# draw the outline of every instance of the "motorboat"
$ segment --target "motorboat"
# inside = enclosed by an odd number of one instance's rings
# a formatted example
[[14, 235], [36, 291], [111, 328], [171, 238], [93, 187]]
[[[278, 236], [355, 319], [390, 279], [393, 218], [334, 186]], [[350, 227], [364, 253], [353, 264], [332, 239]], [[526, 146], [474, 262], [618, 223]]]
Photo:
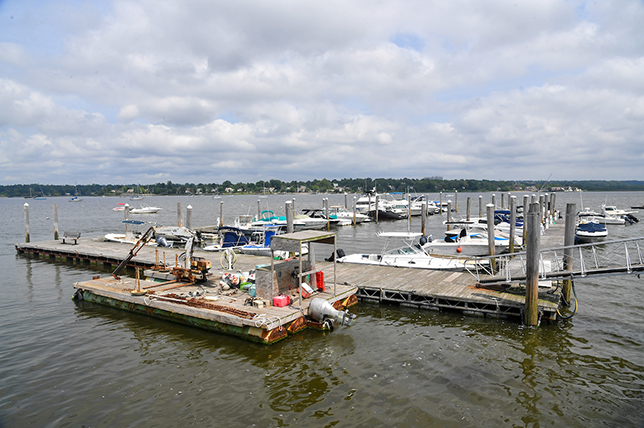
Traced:
[[[489, 246], [487, 229], [487, 225], [479, 224], [475, 226], [472, 224], [449, 222], [456, 227], [445, 232], [445, 238], [438, 240], [428, 240], [423, 246], [424, 250], [433, 255], [489, 256]], [[494, 250], [495, 254], [501, 254], [509, 250], [510, 243], [509, 234], [495, 228], [494, 239]], [[519, 238], [515, 235], [515, 245], [520, 246]]]
[[588, 243], [600, 241], [604, 240], [607, 236], [608, 233], [605, 225], [597, 222], [591, 221], [584, 222], [580, 222], [577, 226], [575, 232], [575, 244]]
[[619, 217], [624, 215], [638, 213], [638, 211], [636, 210], [627, 210], [619, 209], [615, 206], [610, 205], [602, 204], [602, 214], [606, 215], [607, 216], [614, 216]]
[[134, 208], [130, 210], [130, 213], [135, 214], [151, 214], [158, 213], [162, 208], [158, 207], [148, 206], [142, 206], [139, 208]]
[[[381, 254], [357, 254], [345, 255], [337, 259], [337, 263], [347, 263], [399, 267], [452, 271], [463, 271], [468, 266], [474, 262], [465, 258], [449, 257], [440, 257], [431, 255], [423, 249], [422, 245], [424, 238], [421, 233], [411, 232], [380, 232], [376, 236], [388, 238]], [[391, 238], [402, 239], [405, 245], [391, 250], [386, 250]]]
[[[332, 219], [334, 216], [339, 220], [349, 220], [349, 225], [353, 224], [354, 213], [341, 206], [331, 206], [329, 211]], [[355, 216], [356, 225], [357, 224], [370, 221], [369, 216], [356, 211]], [[342, 222], [341, 225], [345, 225]]]
[[116, 207], [113, 208], [113, 211], [124, 211], [127, 204], [125, 203], [118, 203]]

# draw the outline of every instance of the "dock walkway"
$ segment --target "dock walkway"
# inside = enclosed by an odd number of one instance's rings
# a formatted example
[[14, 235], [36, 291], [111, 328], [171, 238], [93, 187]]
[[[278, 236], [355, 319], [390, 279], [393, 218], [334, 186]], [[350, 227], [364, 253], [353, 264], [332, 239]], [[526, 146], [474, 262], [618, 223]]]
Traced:
[[[504, 318], [508, 317], [521, 319], [525, 302], [525, 288], [520, 286], [502, 286], [486, 288], [477, 288], [477, 279], [469, 272], [448, 272], [419, 269], [336, 263], [337, 293], [342, 297], [335, 299], [331, 294], [332, 303], [354, 293], [361, 299], [366, 301], [437, 310], [454, 310], [469, 314]], [[16, 244], [17, 253], [36, 255], [53, 259], [59, 258], [87, 264], [103, 264], [107, 268], [118, 265], [128, 254], [132, 246], [104, 241], [100, 238], [83, 238], [75, 245], [64, 244], [60, 241]], [[131, 267], [148, 268], [165, 264], [173, 266], [183, 250], [179, 249], [145, 246], [130, 263]], [[542, 320], [556, 320], [560, 301], [561, 289], [555, 283], [540, 288], [538, 305]], [[563, 245], [564, 226], [563, 221], [550, 226], [540, 238], [540, 247], [545, 248]], [[270, 258], [238, 254], [234, 271], [250, 271], [258, 266], [270, 264]], [[220, 261], [221, 253], [195, 251], [195, 255], [211, 261], [213, 274], [223, 272]], [[317, 268], [323, 270], [328, 282], [333, 276], [333, 263], [317, 261]], [[287, 314], [281, 317], [283, 325], [289, 322]], [[97, 290], [101, 284], [96, 282]]]

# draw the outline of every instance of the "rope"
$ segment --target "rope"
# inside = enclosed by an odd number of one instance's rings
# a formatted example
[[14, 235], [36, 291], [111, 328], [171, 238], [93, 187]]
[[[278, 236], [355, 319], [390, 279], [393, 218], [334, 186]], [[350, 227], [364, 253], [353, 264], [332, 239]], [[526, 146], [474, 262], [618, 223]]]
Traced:
[[564, 317], [559, 311], [559, 309], [557, 309], [557, 313], [561, 318], [565, 320], [570, 319], [577, 313], [578, 307], [578, 302], [574, 285], [574, 280], [573, 282], [571, 278], [571, 283], [574, 299], [575, 304], [575, 308], [572, 314], [568, 316]]
[[274, 321], [270, 321], [269, 317], [265, 314], [256, 314], [253, 318], [255, 322], [255, 326], [259, 328], [263, 325], [266, 325], [267, 329], [272, 329], [276, 321], [279, 325], [279, 331], [282, 331], [282, 327], [281, 318], [274, 316], [275, 320]]

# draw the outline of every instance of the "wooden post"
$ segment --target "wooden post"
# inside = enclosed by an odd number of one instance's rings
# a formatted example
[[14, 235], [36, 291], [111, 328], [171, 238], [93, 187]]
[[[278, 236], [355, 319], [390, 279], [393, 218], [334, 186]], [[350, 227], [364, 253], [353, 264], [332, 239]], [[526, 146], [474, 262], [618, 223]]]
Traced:
[[25, 233], [25, 242], [28, 243], [30, 242], [30, 238], [29, 219], [29, 204], [25, 202], [24, 207], [24, 213]]
[[527, 239], [527, 228], [526, 224], [527, 216], [529, 208], [529, 196], [524, 194], [523, 199], [523, 222], [522, 239], [523, 247], [525, 248], [526, 243]]
[[408, 208], [408, 231], [411, 231], [411, 216], [412, 218], [411, 211], [411, 195], [408, 194], [407, 196]]
[[451, 212], [452, 204], [451, 200], [448, 200], [447, 203], [447, 229], [448, 231], [451, 230], [451, 224], [450, 226], [451, 218]]
[[177, 204], [177, 217], [178, 227], [183, 227], [182, 211], [181, 204], [179, 201]]
[[286, 201], [285, 206], [286, 217], [287, 223], [287, 233], [293, 233], [294, 229], [293, 220], [293, 205], [292, 201]]
[[219, 219], [220, 217], [220, 223], [219, 225], [220, 227], [224, 225], [223, 213], [224, 211], [224, 202], [222, 201], [220, 201], [220, 214]]
[[555, 194], [554, 192], [550, 194], [550, 215], [553, 221], [555, 220], [556, 212], [555, 204], [556, 200], [556, 192]]
[[495, 207], [496, 207], [496, 198], [495, 194], [492, 194], [491, 200], [491, 204]]
[[510, 221], [510, 233], [509, 240], [510, 238], [509, 249], [509, 253], [514, 253], [515, 249], [515, 243], [516, 221], [516, 197], [514, 196], [509, 197]]
[[261, 202], [259, 198], [257, 201], [257, 220], [259, 221], [261, 218]]
[[187, 206], [186, 221], [186, 227], [189, 229], [191, 229], [191, 225], [192, 211], [193, 207], [190, 205]]
[[421, 230], [422, 236], [426, 236], [426, 226], [427, 214], [428, 204], [427, 200], [424, 200], [422, 204], [421, 221]]
[[59, 240], [59, 234], [58, 217], [58, 213], [57, 204], [53, 204], [53, 216], [54, 236], [54, 240]]
[[[126, 223], [126, 227], [125, 238], [126, 241], [131, 241], [133, 238], [130, 223]], [[126, 221], [130, 219], [130, 211], [131, 207], [126, 203], [124, 207], [124, 217]]]
[[356, 203], [356, 198], [354, 195], [353, 200], [353, 224], [354, 228], [355, 228], [357, 224], [356, 213], [357, 208]]
[[491, 257], [495, 255], [495, 239], [494, 216], [494, 211], [495, 205], [491, 204], [486, 205], [487, 222], [488, 244], [488, 253]]
[[524, 323], [530, 326], [534, 326], [538, 325], [538, 291], [539, 269], [539, 255], [540, 225], [539, 218], [540, 212], [539, 205], [534, 202], [530, 207], [524, 226], [528, 229], [527, 233], [526, 254], [526, 292], [524, 318]]
[[467, 197], [466, 204], [466, 209], [467, 221], [470, 221], [471, 219], [471, 198], [469, 197]]
[[479, 219], [482, 218], [482, 199], [483, 199], [482, 195], [479, 195], [479, 208], [478, 215]]
[[442, 199], [443, 201], [442, 197], [443, 193], [442, 190], [439, 194], [439, 210], [441, 217], [443, 212]]
[[347, 209], [348, 209], [348, 195], [345, 191], [344, 196], [345, 201], [344, 208]]
[[541, 224], [544, 225], [545, 223], [545, 195], [539, 195], [539, 214], [540, 218], [539, 219]]
[[379, 197], [377, 194], [375, 197], [375, 217], [376, 223], [378, 223], [379, 201]]
[[[567, 247], [574, 245], [575, 226], [576, 212], [577, 212], [575, 203], [568, 203], [566, 207], [564, 241], [564, 246]], [[564, 269], [572, 273], [573, 266], [572, 259], [573, 248], [566, 248], [564, 251], [564, 256], [563, 261], [564, 265]], [[563, 281], [563, 289], [562, 289], [565, 305], [570, 304], [571, 294], [571, 279], [567, 279]]]
[[454, 211], [457, 212], [458, 212], [458, 190], [455, 189], [455, 206]]
[[503, 192], [501, 195], [501, 209], [504, 210], [505, 208], [505, 195]]
[[324, 198], [325, 216], [326, 214], [327, 222], [327, 231], [330, 231], [330, 219], [329, 206], [329, 202], [328, 198]]

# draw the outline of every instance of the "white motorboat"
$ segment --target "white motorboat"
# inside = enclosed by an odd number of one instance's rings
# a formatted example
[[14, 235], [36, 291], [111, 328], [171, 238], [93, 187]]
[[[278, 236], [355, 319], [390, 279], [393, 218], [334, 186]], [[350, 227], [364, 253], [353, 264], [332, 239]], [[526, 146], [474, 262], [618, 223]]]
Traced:
[[587, 221], [582, 220], [578, 224], [575, 231], [575, 243], [590, 243], [604, 240], [607, 236], [608, 232], [604, 224], [592, 221]]
[[619, 209], [615, 206], [605, 205], [607, 204], [602, 204], [602, 213], [606, 216], [612, 216], [619, 217], [624, 215], [638, 213], [638, 210], [627, 210]]
[[134, 208], [130, 210], [130, 213], [135, 214], [151, 214], [158, 213], [162, 208], [158, 207], [146, 206], [142, 206], [139, 208]]
[[[463, 225], [461, 227], [447, 231], [444, 239], [440, 240], [433, 240], [426, 242], [423, 246], [424, 250], [433, 255], [450, 255], [473, 256], [484, 256], [489, 255], [489, 247], [487, 231], [480, 228], [476, 229]], [[495, 230], [495, 254], [500, 254], [508, 251], [510, 242], [509, 237], [505, 233]], [[515, 244], [519, 247], [520, 245], [515, 239]]]
[[[340, 220], [349, 220], [349, 225], [353, 223], [354, 213], [348, 210], [342, 206], [330, 206], [330, 215], [333, 219], [333, 216]], [[361, 223], [370, 221], [369, 216], [358, 212], [355, 213], [356, 225]]]
[[[454, 271], [461, 271], [465, 269], [466, 264], [475, 263], [464, 258], [432, 256], [424, 250], [420, 244], [415, 240], [422, 237], [422, 233], [406, 232], [381, 232], [376, 236], [389, 238], [381, 254], [356, 254], [346, 255], [337, 259], [338, 263], [348, 263], [411, 268]], [[401, 239], [405, 242], [404, 246], [390, 250], [386, 249], [391, 238], [396, 238]]]

